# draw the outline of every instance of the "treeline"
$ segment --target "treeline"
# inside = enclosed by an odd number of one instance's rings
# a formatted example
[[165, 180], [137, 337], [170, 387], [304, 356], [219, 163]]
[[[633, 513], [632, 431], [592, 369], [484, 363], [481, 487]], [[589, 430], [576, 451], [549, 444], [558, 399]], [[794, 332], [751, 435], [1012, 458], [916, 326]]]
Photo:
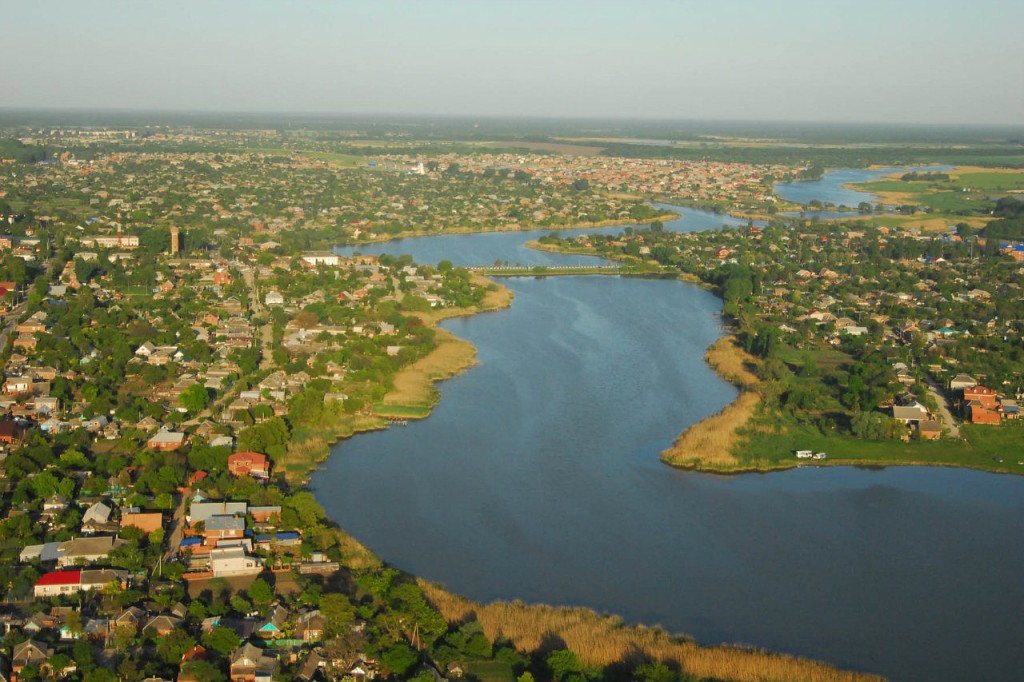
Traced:
[[0, 159], [13, 159], [19, 163], [32, 163], [47, 160], [50, 155], [50, 150], [48, 147], [39, 145], [27, 145], [16, 139], [6, 138], [0, 138]]
[[988, 224], [981, 232], [986, 238], [995, 240], [1002, 239], [1020, 240], [1024, 238], [1024, 203], [1012, 197], [1004, 197], [997, 201], [992, 213], [999, 218]]
[[949, 181], [950, 177], [947, 173], [935, 172], [921, 172], [914, 171], [903, 174], [900, 180], [909, 182], [922, 181]]
[[601, 155], [614, 157], [689, 160], [703, 160], [738, 163], [802, 165], [808, 163], [830, 168], [843, 167], [866, 167], [872, 165], [896, 166], [920, 164], [955, 163], [994, 167], [1024, 168], [1024, 153], [1019, 146], [1002, 146], [955, 148], [938, 147], [928, 148], [888, 147], [866, 148], [810, 148], [803, 146], [731, 146], [715, 144], [702, 144], [698, 146], [665, 146], [619, 143], [613, 143], [606, 146]]

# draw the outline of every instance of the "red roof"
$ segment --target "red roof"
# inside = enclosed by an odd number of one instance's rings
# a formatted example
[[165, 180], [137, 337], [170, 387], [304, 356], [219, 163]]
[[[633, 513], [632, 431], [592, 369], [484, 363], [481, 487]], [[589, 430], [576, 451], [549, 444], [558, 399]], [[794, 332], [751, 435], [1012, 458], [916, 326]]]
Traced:
[[60, 585], [79, 585], [81, 581], [81, 570], [69, 570], [63, 571], [51, 572], [43, 575], [36, 581], [35, 586]]

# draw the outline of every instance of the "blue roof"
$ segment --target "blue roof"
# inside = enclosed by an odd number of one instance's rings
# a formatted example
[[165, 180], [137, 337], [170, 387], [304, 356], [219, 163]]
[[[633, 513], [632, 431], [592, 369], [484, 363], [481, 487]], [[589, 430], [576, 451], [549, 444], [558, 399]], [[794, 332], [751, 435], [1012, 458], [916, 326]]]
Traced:
[[281, 541], [290, 540], [296, 540], [301, 539], [301, 535], [295, 531], [284, 531], [276, 534], [276, 536], [272, 534], [261, 534], [256, 536], [256, 542], [271, 542], [275, 540]]
[[180, 547], [188, 547], [201, 545], [204, 539], [196, 537], [192, 538], [184, 538], [180, 543]]

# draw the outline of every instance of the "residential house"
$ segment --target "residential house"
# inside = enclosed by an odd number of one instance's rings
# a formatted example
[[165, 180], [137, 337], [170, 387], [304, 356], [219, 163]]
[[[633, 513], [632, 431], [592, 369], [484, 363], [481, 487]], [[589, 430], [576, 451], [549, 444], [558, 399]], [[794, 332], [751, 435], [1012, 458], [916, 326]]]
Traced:
[[297, 618], [293, 632], [295, 638], [300, 639], [306, 642], [318, 642], [323, 639], [326, 622], [319, 610], [312, 610], [302, 614]]
[[59, 543], [57, 565], [62, 567], [80, 565], [84, 563], [93, 563], [107, 558], [112, 550], [126, 544], [125, 540], [111, 536], [95, 536], [86, 538], [77, 538]]
[[997, 425], [1001, 423], [1001, 416], [998, 411], [986, 407], [979, 401], [973, 400], [967, 404], [965, 410], [965, 416], [972, 424], [978, 424]]
[[255, 452], [246, 451], [235, 453], [229, 456], [227, 462], [228, 470], [230, 474], [236, 477], [248, 476], [259, 479], [265, 479], [269, 478], [270, 468], [270, 462], [266, 455]]
[[215, 515], [208, 518], [205, 523], [204, 534], [206, 544], [216, 546], [220, 540], [242, 539], [245, 534], [245, 519], [230, 515]]
[[174, 450], [184, 445], [187, 441], [187, 437], [184, 433], [165, 430], [161, 430], [147, 441], [147, 446], [155, 450], [166, 451]]
[[272, 608], [267, 618], [256, 631], [256, 636], [266, 640], [273, 640], [285, 638], [287, 633], [285, 631], [289, 616], [288, 610], [279, 604]]
[[993, 410], [998, 407], [998, 399], [996, 391], [980, 385], [964, 388], [963, 396], [965, 405], [973, 401], [978, 401], [984, 408]]
[[250, 643], [245, 643], [231, 654], [230, 671], [230, 682], [257, 682], [270, 681], [277, 666], [277, 660], [264, 654], [263, 650]]
[[147, 615], [144, 610], [136, 606], [130, 606], [123, 610], [111, 620], [111, 627], [115, 629], [129, 629], [138, 634]]
[[275, 505], [273, 506], [254, 506], [249, 508], [248, 513], [256, 524], [269, 524], [280, 520], [281, 510], [280, 506]]
[[89, 523], [106, 524], [109, 519], [113, 509], [102, 502], [96, 502], [89, 507], [84, 513], [82, 517], [83, 524]]
[[248, 555], [244, 547], [237, 546], [232, 547], [216, 548], [210, 551], [210, 569], [215, 577], [225, 577], [243, 575], [254, 575], [260, 573], [264, 567], [261, 558]]
[[35, 583], [33, 591], [35, 598], [48, 597], [100, 589], [115, 582], [123, 586], [127, 581], [128, 573], [124, 571], [109, 569], [92, 570], [70, 569], [43, 574]]
[[8, 444], [14, 444], [20, 442], [24, 436], [25, 430], [16, 420], [0, 420], [0, 442]]
[[245, 502], [239, 502], [218, 501], [214, 502], [193, 502], [190, 508], [187, 516], [187, 520], [190, 525], [202, 522], [206, 522], [209, 518], [215, 515], [224, 515], [243, 516], [247, 514], [248, 504]]
[[926, 440], [936, 440], [940, 438], [941, 434], [941, 424], [936, 420], [927, 419], [925, 420], [921, 420], [918, 424], [918, 430], [920, 438]]
[[14, 645], [11, 660], [12, 679], [16, 679], [18, 674], [26, 667], [35, 666], [42, 670], [46, 668], [55, 651], [43, 643], [30, 639]]
[[142, 628], [143, 634], [155, 635], [161, 637], [165, 636], [180, 628], [184, 621], [180, 618], [171, 615], [161, 614], [150, 618]]
[[158, 512], [130, 512], [122, 514], [120, 528], [133, 527], [138, 528], [148, 535], [158, 529], [163, 528], [163, 514]]
[[917, 401], [913, 401], [911, 404], [903, 405], [894, 405], [892, 409], [893, 411], [893, 418], [901, 421], [905, 423], [918, 422], [927, 419], [928, 415], [927, 409]]
[[977, 386], [978, 382], [972, 377], [962, 373], [957, 375], [949, 382], [949, 389], [956, 391]]

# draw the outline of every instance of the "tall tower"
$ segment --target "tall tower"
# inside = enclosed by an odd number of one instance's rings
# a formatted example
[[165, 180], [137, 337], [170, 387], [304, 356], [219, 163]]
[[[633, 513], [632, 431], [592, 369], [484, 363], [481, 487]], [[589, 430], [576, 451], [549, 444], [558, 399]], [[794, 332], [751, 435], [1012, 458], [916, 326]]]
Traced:
[[175, 255], [179, 253], [180, 247], [180, 232], [178, 227], [170, 227], [170, 254]]

